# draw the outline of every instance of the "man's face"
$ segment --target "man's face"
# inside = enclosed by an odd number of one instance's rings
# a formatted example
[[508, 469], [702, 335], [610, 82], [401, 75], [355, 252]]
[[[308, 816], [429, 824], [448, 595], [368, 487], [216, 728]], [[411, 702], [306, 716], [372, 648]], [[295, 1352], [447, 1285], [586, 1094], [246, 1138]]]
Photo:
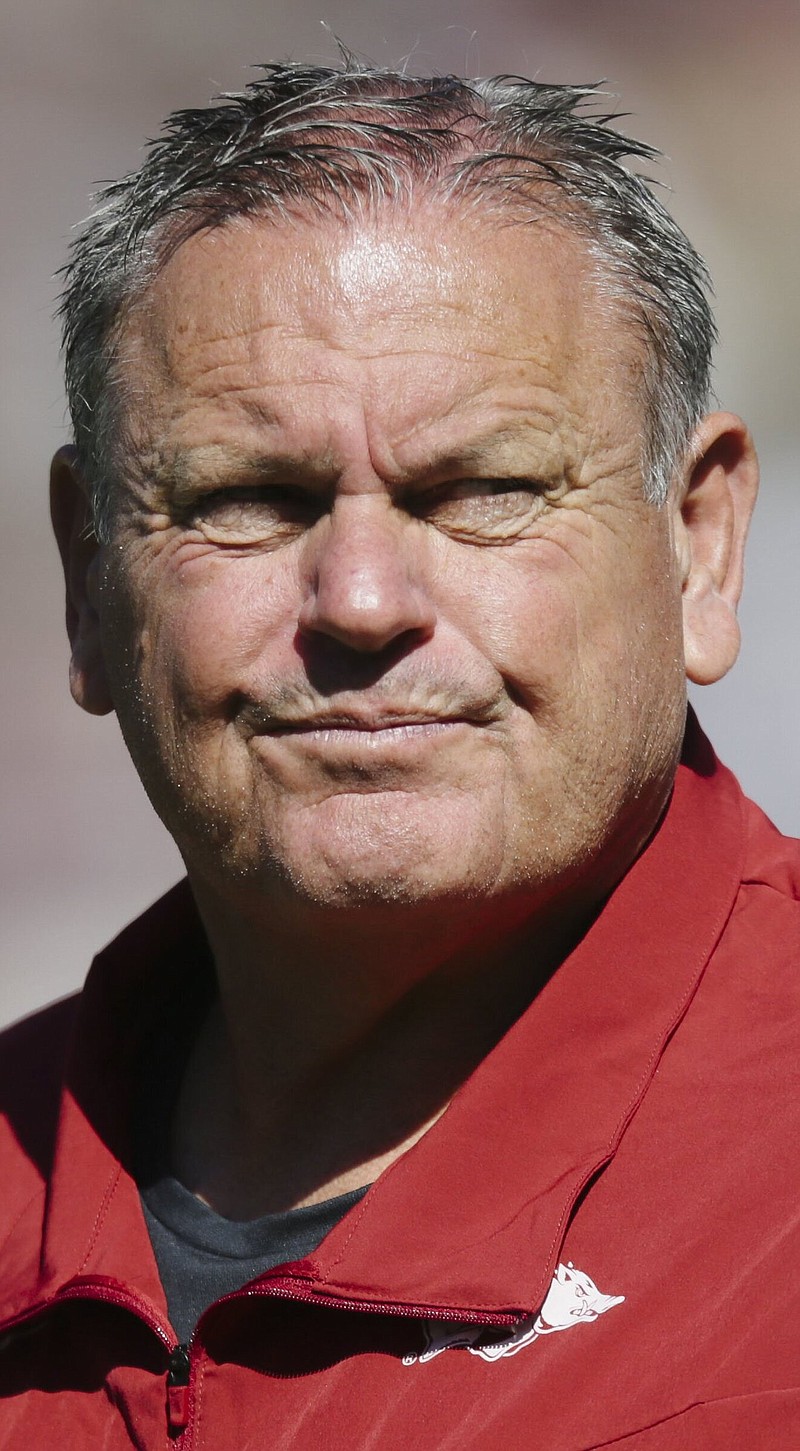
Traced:
[[666, 798], [680, 744], [684, 704], [679, 582], [671, 535], [672, 511], [644, 504], [639, 464], [643, 421], [634, 388], [635, 345], [608, 303], [600, 303], [581, 246], [561, 232], [456, 217], [443, 209], [396, 218], [388, 211], [376, 223], [234, 223], [179, 248], [128, 329], [125, 352], [132, 402], [127, 422], [134, 447], [113, 540], [99, 559], [97, 592], [106, 667], [123, 732], [150, 794], [197, 878], [324, 904], [504, 897], [516, 892], [533, 904], [578, 890], [591, 899], [608, 890], [651, 831]]

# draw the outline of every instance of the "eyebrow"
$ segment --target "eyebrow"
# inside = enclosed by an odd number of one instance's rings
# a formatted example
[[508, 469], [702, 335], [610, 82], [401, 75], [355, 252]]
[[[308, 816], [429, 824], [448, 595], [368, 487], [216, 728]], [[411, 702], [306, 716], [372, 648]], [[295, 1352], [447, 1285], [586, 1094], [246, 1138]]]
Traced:
[[569, 472], [568, 461], [554, 436], [537, 427], [536, 415], [526, 414], [523, 418], [505, 426], [489, 428], [465, 441], [459, 441], [456, 447], [447, 446], [436, 456], [418, 467], [410, 467], [404, 482], [412, 483], [428, 474], [447, 478], [473, 467], [484, 468], [488, 465], [510, 477]]
[[[332, 452], [252, 452], [223, 444], [209, 444], [175, 449], [147, 469], [147, 477], [160, 495], [178, 508], [191, 504], [199, 492], [207, 493], [227, 485], [242, 485], [302, 480], [305, 485], [320, 492], [334, 488], [342, 472], [341, 465]], [[488, 462], [519, 477], [552, 472], [552, 464], [541, 457], [528, 461], [520, 456], [531, 429], [519, 423], [486, 432], [408, 469], [402, 478], [386, 481], [391, 489], [412, 486], [428, 477], [435, 481], [450, 478], [474, 466], [485, 467]], [[517, 455], [509, 458], [510, 449]]]
[[227, 484], [254, 484], [300, 476], [321, 488], [335, 480], [337, 472], [331, 459], [314, 455], [295, 455], [283, 453], [253, 453], [223, 445], [201, 445], [193, 448], [179, 449], [161, 458], [156, 466], [148, 470], [148, 478], [157, 490], [178, 506], [192, 502], [199, 490], [207, 492]]

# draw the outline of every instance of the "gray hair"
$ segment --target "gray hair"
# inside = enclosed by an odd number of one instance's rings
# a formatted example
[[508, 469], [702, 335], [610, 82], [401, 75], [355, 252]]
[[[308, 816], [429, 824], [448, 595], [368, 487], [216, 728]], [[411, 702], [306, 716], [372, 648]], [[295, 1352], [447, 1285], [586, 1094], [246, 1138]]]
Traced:
[[385, 202], [408, 201], [414, 189], [459, 205], [493, 206], [524, 221], [550, 216], [580, 233], [610, 293], [632, 320], [641, 337], [642, 469], [646, 498], [662, 504], [695, 426], [708, 405], [710, 367], [715, 328], [708, 300], [709, 278], [702, 260], [645, 180], [622, 160], [649, 161], [659, 153], [612, 127], [613, 116], [591, 107], [604, 96], [599, 87], [544, 84], [509, 75], [471, 81], [449, 76], [417, 78], [398, 72], [368, 68], [346, 53], [339, 68], [271, 64], [241, 93], [225, 94], [205, 108], [174, 112], [158, 140], [149, 144], [142, 167], [99, 193], [97, 209], [72, 245], [61, 302], [67, 389], [78, 459], [91, 491], [97, 536], [109, 537], [112, 483], [125, 467], [121, 417], [126, 385], [119, 344], [129, 312], [174, 250], [192, 234], [239, 216], [305, 217], [335, 213], [346, 218]]

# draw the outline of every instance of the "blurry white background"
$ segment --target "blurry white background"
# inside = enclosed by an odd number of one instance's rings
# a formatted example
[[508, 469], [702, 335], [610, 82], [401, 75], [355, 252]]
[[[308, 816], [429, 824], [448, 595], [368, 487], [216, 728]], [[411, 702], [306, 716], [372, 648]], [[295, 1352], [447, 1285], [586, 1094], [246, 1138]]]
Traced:
[[660, 174], [673, 191], [672, 209], [712, 267], [722, 340], [717, 367], [717, 396], [751, 422], [763, 460], [762, 496], [752, 538], [742, 616], [745, 642], [739, 665], [725, 683], [694, 695], [703, 722], [721, 754], [782, 829], [800, 833], [800, 669], [797, 638], [800, 615], [800, 492], [796, 478], [800, 439], [797, 352], [800, 295], [798, 287], [800, 6], [789, 0], [570, 0], [405, 0], [296, 0], [286, 8], [271, 0], [38, 0], [37, 5], [6, 7], [0, 30], [2, 88], [3, 310], [2, 395], [5, 475], [2, 493], [2, 720], [0, 755], [5, 791], [0, 932], [0, 1023], [77, 986], [95, 950], [181, 874], [177, 853], [150, 809], [122, 747], [114, 721], [83, 717], [68, 697], [61, 579], [48, 525], [46, 481], [49, 457], [67, 435], [54, 316], [55, 271], [64, 259], [70, 228], [89, 211], [88, 195], [97, 183], [138, 165], [143, 137], [154, 135], [165, 113], [246, 83], [251, 65], [269, 59], [331, 60], [334, 34], [377, 63], [474, 74], [515, 71], [546, 80], [607, 80], [630, 129], [668, 153]]

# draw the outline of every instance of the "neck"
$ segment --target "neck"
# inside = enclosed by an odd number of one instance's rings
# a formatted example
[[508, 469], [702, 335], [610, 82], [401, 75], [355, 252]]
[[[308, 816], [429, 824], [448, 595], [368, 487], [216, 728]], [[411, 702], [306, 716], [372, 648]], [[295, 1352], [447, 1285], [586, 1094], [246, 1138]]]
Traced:
[[557, 922], [521, 899], [490, 903], [467, 902], [330, 912], [269, 906], [269, 911], [242, 911], [195, 881], [195, 893], [217, 966], [220, 998], [198, 1038], [185, 1077], [174, 1124], [174, 1169], [186, 1185], [227, 1217], [244, 1218], [317, 1201], [368, 1183], [415, 1142], [444, 1110], [455, 1091], [515, 1020], [584, 930], [591, 913], [576, 908], [566, 924], [562, 901]]

